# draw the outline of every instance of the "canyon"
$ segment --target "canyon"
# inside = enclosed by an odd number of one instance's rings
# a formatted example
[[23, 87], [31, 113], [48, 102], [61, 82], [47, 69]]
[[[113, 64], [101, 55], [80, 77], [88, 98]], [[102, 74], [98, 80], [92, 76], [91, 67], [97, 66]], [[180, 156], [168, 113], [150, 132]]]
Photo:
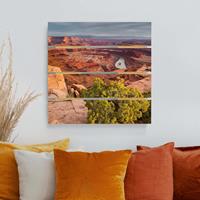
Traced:
[[[139, 89], [143, 93], [151, 93], [151, 49], [147, 48], [148, 49], [120, 48], [80, 48], [82, 49], [76, 48], [75, 49], [63, 48], [59, 49], [55, 48], [49, 48], [48, 53], [48, 62], [49, 66], [54, 66], [58, 67], [63, 74], [68, 91], [69, 97], [80, 97], [80, 91], [75, 88], [78, 86], [86, 89], [92, 86], [93, 83], [96, 78], [102, 78], [105, 82], [112, 81], [116, 81], [123, 78], [126, 86]], [[123, 59], [125, 67], [121, 68], [117, 68], [115, 63], [120, 64], [120, 59]], [[49, 69], [49, 72], [53, 73], [52, 69]]]
[[[148, 42], [140, 41], [125, 41], [103, 40], [99, 41], [95, 39], [82, 38], [76, 37], [48, 37], [48, 45], [49, 43], [48, 52], [48, 120], [49, 124], [74, 124], [81, 123], [79, 124], [87, 123], [88, 108], [86, 106], [86, 101], [88, 100], [81, 99], [81, 91], [92, 87], [96, 78], [100, 78], [106, 83], [123, 79], [126, 87], [138, 89], [145, 97], [151, 98], [151, 48], [132, 48], [132, 46], [127, 47], [126, 45], [150, 44]], [[124, 47], [120, 46], [112, 47], [104, 47], [104, 45], [125, 45]], [[93, 45], [98, 46], [94, 48], [91, 46]]]
[[144, 70], [142, 72], [151, 72], [151, 49], [147, 48], [146, 49], [122, 48], [84, 48], [74, 48], [76, 49], [64, 48], [59, 49], [57, 48], [48, 48], [48, 64], [54, 66], [60, 67], [63, 72], [118, 72], [118, 70], [115, 66], [115, 64], [120, 58], [124, 59], [127, 68], [120, 72], [136, 72], [141, 68]]

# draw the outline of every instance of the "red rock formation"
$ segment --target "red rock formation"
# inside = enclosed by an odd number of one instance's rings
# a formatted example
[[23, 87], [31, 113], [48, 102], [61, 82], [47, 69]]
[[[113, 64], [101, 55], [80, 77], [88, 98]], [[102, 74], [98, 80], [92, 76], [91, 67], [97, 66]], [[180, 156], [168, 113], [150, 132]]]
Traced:
[[144, 65], [151, 66], [150, 60], [150, 52], [145, 50], [137, 49], [49, 49], [48, 54], [48, 61], [49, 65], [57, 66], [61, 68], [62, 71], [73, 72], [95, 72], [99, 71], [100, 72], [104, 72], [104, 71], [108, 72], [116, 70], [115, 65], [116, 61], [121, 57], [123, 57], [125, 61], [127, 68], [125, 71], [130, 72], [136, 71]]
[[[81, 75], [65, 74], [64, 76], [67, 88], [71, 96], [79, 97], [80, 93], [81, 92], [71, 86], [74, 84], [78, 84], [83, 86], [86, 88], [91, 87], [96, 77], [102, 78], [106, 82], [110, 80], [119, 80], [119, 78], [123, 78], [125, 80], [126, 86], [135, 86], [140, 89], [144, 92], [150, 91], [151, 87], [150, 81], [144, 78], [150, 73], [151, 69], [150, 57], [151, 53], [149, 49], [119, 49], [121, 48], [113, 49], [105, 48], [99, 49], [87, 49], [85, 48], [81, 49], [49, 49], [49, 64], [51, 65], [58, 66], [60, 71], [71, 73], [69, 72], [115, 72], [118, 74], [112, 75]], [[127, 68], [119, 70], [115, 66], [116, 61], [121, 57], [123, 57]], [[138, 72], [138, 75], [119, 75], [124, 72]]]
[[51, 124], [82, 124], [87, 123], [87, 113], [88, 111], [84, 101], [80, 99], [76, 99], [67, 101], [59, 102], [48, 102], [48, 123]]
[[58, 74], [49, 74], [48, 77], [48, 94], [51, 99], [53, 98], [53, 99], [57, 98], [62, 99], [68, 96], [68, 92], [67, 88], [63, 74], [61, 74], [60, 75], [61, 71], [59, 67], [50, 66], [49, 64], [48, 68], [48, 72], [55, 72], [60, 73]]
[[[62, 72], [59, 67], [51, 66], [49, 64], [48, 68], [48, 72], [52, 72], [56, 74], [53, 74], [49, 74], [48, 77], [48, 89], [52, 89], [65, 90], [67, 89], [65, 82], [65, 80], [63, 74], [60, 74]], [[57, 74], [55, 73], [59, 73]]]
[[50, 36], [48, 36], [48, 45], [51, 45], [52, 43], [52, 37]]
[[151, 76], [147, 76], [149, 77], [146, 77], [140, 80], [130, 83], [127, 87], [135, 88], [139, 89], [142, 93], [147, 93], [151, 92]]

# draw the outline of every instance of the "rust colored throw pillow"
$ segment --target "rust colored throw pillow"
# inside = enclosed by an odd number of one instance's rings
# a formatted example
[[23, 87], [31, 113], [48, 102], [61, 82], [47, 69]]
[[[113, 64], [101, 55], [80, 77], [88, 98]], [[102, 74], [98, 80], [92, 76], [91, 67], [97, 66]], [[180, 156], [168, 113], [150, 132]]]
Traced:
[[131, 155], [131, 150], [113, 151], [108, 151], [96, 153], [78, 152], [67, 152], [59, 150], [54, 150], [54, 156], [56, 168], [56, 191], [55, 200], [120, 200], [125, 200], [124, 189], [124, 179], [127, 167], [128, 161]]
[[181, 147], [183, 148], [178, 148], [174, 149], [173, 157], [174, 167], [174, 200], [200, 200], [200, 147]]
[[[173, 154], [173, 162], [174, 182], [174, 200], [199, 200], [200, 198], [200, 146], [194, 146], [190, 147], [178, 147], [174, 149]], [[145, 148], [143, 147], [138, 147], [139, 150]]]
[[14, 150], [23, 150], [37, 152], [49, 152], [53, 151], [54, 148], [58, 148], [64, 150], [68, 147], [69, 143], [69, 139], [65, 139], [63, 140], [62, 140], [46, 144], [26, 145], [26, 146], [14, 144], [0, 142], [0, 199], [7, 200], [19, 200], [19, 182], [18, 171], [16, 162], [14, 154]]
[[174, 143], [169, 143], [160, 147], [152, 148], [144, 148], [144, 150], [139, 151], [132, 153], [132, 157], [130, 158], [125, 179], [125, 190], [126, 200], [173, 200], [173, 175], [172, 154], [174, 146]]

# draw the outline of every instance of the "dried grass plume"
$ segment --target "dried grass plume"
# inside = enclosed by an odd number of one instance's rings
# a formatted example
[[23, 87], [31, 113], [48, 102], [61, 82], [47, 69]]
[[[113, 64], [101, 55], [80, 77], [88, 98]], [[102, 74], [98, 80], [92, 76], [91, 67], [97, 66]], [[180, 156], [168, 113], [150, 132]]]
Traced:
[[[13, 131], [15, 128], [26, 107], [34, 100], [40, 95], [38, 95], [31, 91], [27, 91], [24, 95], [20, 97], [16, 97], [16, 89], [17, 89], [14, 75], [12, 65], [13, 65], [12, 58], [12, 47], [10, 39], [8, 39], [8, 40], [4, 42], [0, 48], [0, 141], [3, 141], [10, 142], [12, 138], [11, 138]], [[8, 56], [6, 64], [3, 64], [3, 55], [6, 49], [8, 49]]]

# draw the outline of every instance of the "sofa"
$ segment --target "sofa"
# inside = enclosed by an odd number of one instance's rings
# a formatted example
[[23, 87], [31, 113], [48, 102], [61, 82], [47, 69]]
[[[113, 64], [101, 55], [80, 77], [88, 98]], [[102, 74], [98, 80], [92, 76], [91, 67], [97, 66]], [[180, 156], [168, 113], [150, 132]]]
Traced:
[[78, 150], [69, 150], [69, 138], [64, 140], [52, 142], [47, 144], [23, 145], [12, 144], [0, 142], [0, 172], [1, 176], [0, 183], [0, 199], [5, 200], [49, 200], [53, 199], [58, 200], [174, 200], [200, 200], [200, 147], [178, 147], [172, 142], [156, 147], [149, 147], [138, 145], [136, 151], [129, 149], [113, 151], [108, 150], [100, 152], [86, 152]]

